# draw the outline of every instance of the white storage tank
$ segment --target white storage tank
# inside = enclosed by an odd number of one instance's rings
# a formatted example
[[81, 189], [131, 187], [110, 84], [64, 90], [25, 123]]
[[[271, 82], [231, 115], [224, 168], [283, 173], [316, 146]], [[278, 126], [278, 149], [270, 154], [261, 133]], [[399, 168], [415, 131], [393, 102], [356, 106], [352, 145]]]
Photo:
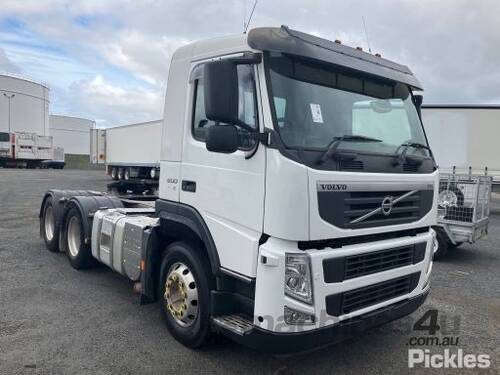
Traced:
[[19, 76], [7, 74], [0, 74], [0, 132], [8, 133], [19, 132], [24, 132], [35, 133], [42, 136], [49, 136], [49, 89], [47, 85]]
[[95, 127], [95, 122], [92, 120], [82, 118], [52, 114], [50, 117], [50, 133], [53, 138], [54, 147], [63, 147], [66, 155], [84, 155], [88, 156], [90, 153], [90, 129]]

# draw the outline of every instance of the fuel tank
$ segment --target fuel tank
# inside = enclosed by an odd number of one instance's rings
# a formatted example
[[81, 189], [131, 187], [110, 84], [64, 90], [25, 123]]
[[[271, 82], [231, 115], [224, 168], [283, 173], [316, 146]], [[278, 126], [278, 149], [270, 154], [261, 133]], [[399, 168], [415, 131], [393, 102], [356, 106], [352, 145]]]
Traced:
[[121, 208], [119, 209], [112, 209], [100, 210], [95, 213], [93, 222], [91, 247], [93, 256], [102, 263], [135, 281], [139, 280], [140, 276], [140, 262], [145, 230], [153, 226], [158, 225], [159, 219], [154, 217], [154, 209], [146, 208]]

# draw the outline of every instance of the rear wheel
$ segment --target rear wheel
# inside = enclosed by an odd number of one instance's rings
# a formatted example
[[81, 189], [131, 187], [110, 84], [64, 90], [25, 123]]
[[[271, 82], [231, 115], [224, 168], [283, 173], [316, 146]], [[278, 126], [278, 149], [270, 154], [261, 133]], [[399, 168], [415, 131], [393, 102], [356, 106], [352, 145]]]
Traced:
[[87, 269], [92, 267], [94, 263], [91, 253], [90, 245], [84, 243], [85, 233], [82, 218], [80, 212], [75, 208], [71, 208], [68, 213], [65, 225], [65, 243], [67, 256], [72, 267], [79, 270], [82, 269]]
[[161, 312], [168, 330], [177, 341], [190, 348], [197, 348], [203, 345], [210, 336], [210, 292], [213, 288], [214, 284], [207, 259], [195, 248], [182, 242], [177, 242], [170, 245], [165, 251], [160, 270], [159, 290]]
[[54, 204], [52, 197], [48, 197], [45, 202], [42, 212], [41, 223], [41, 232], [47, 249], [52, 252], [59, 252], [59, 229], [56, 225]]
[[125, 168], [123, 173], [124, 179], [128, 181], [129, 179], [130, 181], [130, 168]]
[[124, 172], [123, 168], [119, 168], [118, 170], [117, 177], [118, 180], [123, 180], [124, 176]]
[[117, 180], [118, 178], [118, 172], [116, 167], [113, 167], [111, 170], [111, 177], [113, 180]]

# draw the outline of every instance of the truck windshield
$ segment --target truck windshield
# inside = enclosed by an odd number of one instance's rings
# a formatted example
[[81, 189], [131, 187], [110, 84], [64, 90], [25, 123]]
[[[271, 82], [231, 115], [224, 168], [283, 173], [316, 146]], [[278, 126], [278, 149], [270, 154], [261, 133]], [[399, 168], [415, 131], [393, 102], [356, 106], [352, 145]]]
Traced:
[[[380, 142], [359, 142], [353, 141], [342, 143], [338, 148], [371, 153], [394, 153], [402, 143], [410, 142], [428, 145], [413, 101], [409, 87], [401, 83], [378, 80], [357, 75], [336, 69], [330, 65], [323, 65], [278, 54], [271, 54], [269, 62], [272, 96], [278, 130], [285, 145], [289, 148], [317, 150], [325, 149], [334, 138], [348, 135], [361, 136], [379, 139]], [[407, 154], [416, 153], [428, 157], [428, 150], [409, 148]]]

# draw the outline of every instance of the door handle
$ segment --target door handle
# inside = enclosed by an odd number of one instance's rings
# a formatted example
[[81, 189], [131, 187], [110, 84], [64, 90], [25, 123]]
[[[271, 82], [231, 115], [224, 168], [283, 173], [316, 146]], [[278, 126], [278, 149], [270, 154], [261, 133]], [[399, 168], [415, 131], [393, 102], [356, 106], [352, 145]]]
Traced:
[[181, 188], [183, 191], [192, 192], [196, 192], [196, 181], [182, 180]]

